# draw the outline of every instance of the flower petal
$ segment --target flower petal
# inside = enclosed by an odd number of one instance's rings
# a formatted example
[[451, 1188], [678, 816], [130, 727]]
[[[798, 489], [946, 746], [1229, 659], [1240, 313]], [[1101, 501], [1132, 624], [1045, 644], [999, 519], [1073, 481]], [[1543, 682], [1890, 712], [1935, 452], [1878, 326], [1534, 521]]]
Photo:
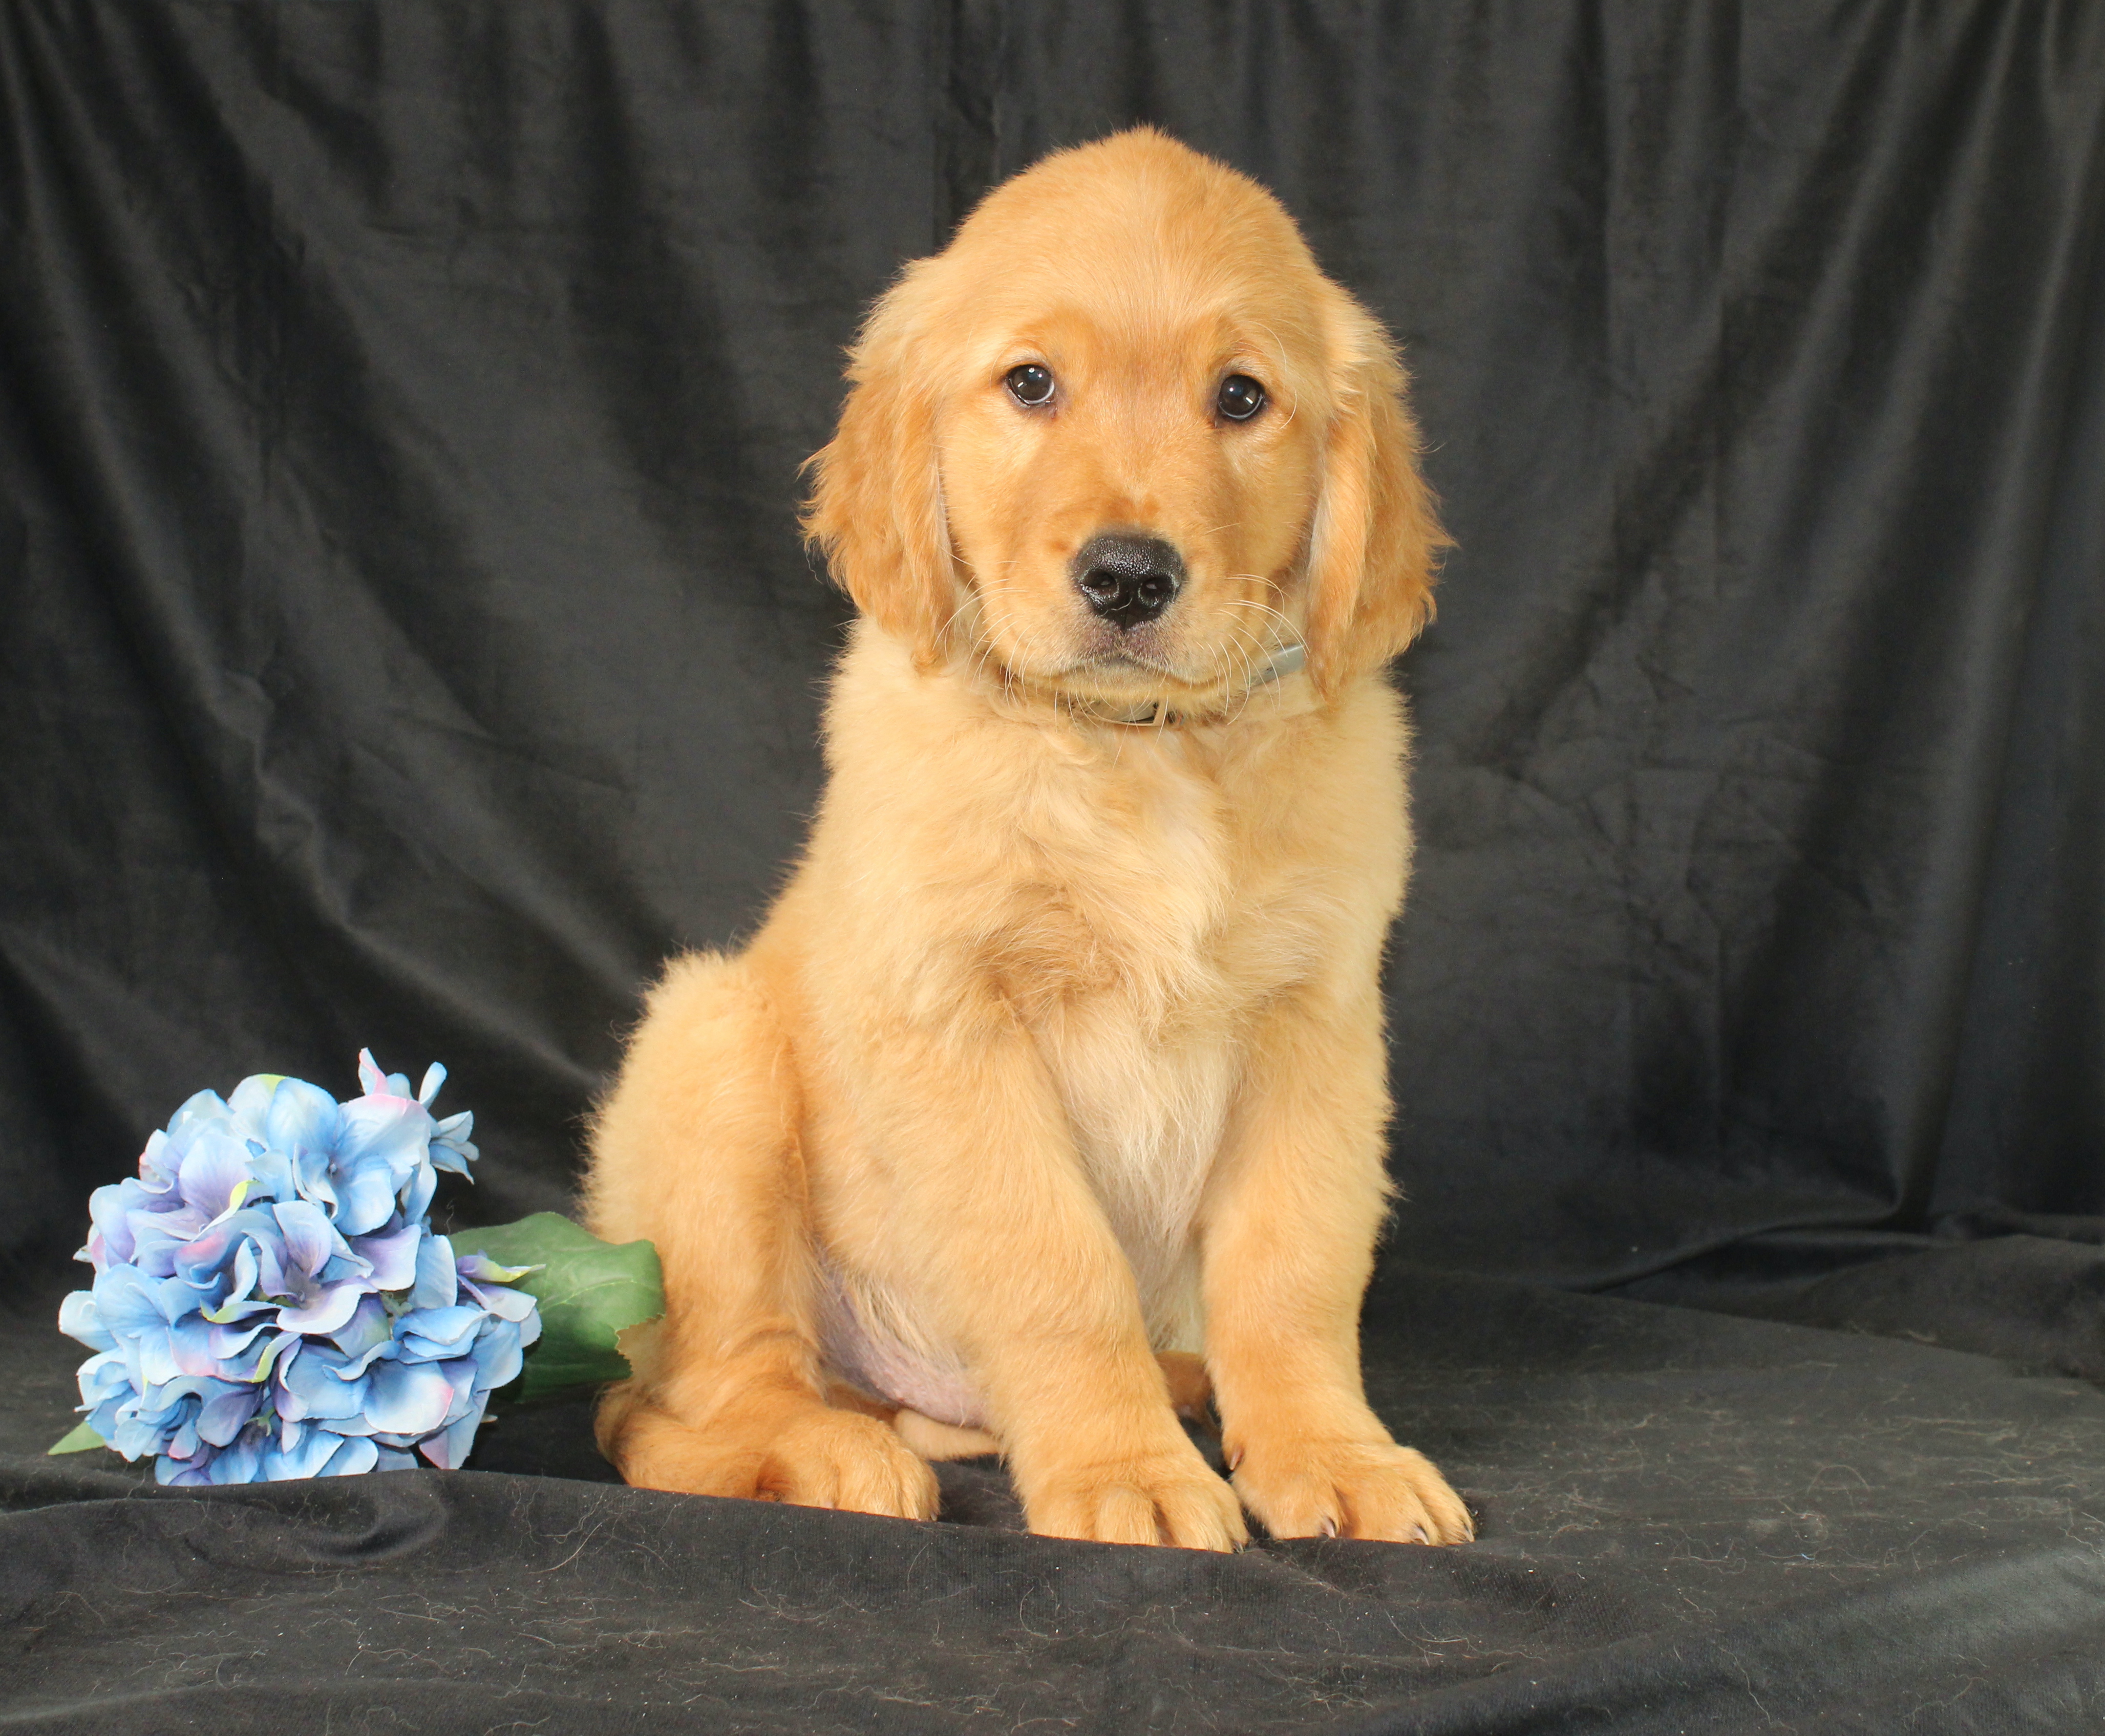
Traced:
[[485, 1318], [483, 1310], [461, 1303], [449, 1308], [413, 1310], [401, 1316], [396, 1323], [396, 1332], [404, 1339], [420, 1338], [441, 1348], [426, 1353], [440, 1358], [463, 1354]]
[[257, 1410], [261, 1400], [261, 1393], [253, 1386], [232, 1385], [204, 1402], [198, 1416], [197, 1430], [201, 1439], [220, 1448], [229, 1445]]
[[352, 1239], [351, 1245], [355, 1254], [371, 1264], [371, 1283], [377, 1290], [391, 1292], [409, 1289], [417, 1283], [419, 1247], [429, 1232], [422, 1223], [412, 1221], [395, 1229]]
[[376, 1429], [387, 1432], [420, 1435], [436, 1430], [445, 1424], [455, 1397], [453, 1386], [435, 1365], [393, 1361], [375, 1363], [367, 1377], [368, 1395], [364, 1414]]
[[533, 1272], [546, 1270], [543, 1265], [533, 1264], [510, 1266], [503, 1265], [483, 1252], [456, 1255], [456, 1270], [463, 1276], [477, 1282], [509, 1284]]
[[284, 1480], [317, 1476], [339, 1448], [342, 1437], [315, 1427], [287, 1425], [285, 1444], [276, 1449], [266, 1449], [259, 1467], [264, 1479]]
[[259, 1142], [249, 1147], [249, 1162], [253, 1181], [242, 1199], [244, 1205], [256, 1206], [299, 1197], [292, 1156], [284, 1152], [262, 1147]]
[[[288, 1363], [305, 1341], [297, 1333], [278, 1332], [266, 1337], [263, 1335], [272, 1323], [265, 1320], [248, 1328], [221, 1326], [215, 1328], [215, 1345], [232, 1347], [221, 1349], [218, 1373], [223, 1379], [246, 1383], [260, 1383], [268, 1379], [275, 1363], [283, 1357]], [[238, 1339], [220, 1337], [222, 1333], [239, 1335]]]
[[335, 1147], [342, 1135], [342, 1111], [330, 1094], [301, 1079], [283, 1078], [271, 1093], [263, 1119], [262, 1141], [268, 1148], [295, 1155], [306, 1151], [328, 1152]]
[[365, 1157], [346, 1171], [340, 1167], [335, 1177], [338, 1201], [334, 1219], [346, 1235], [362, 1235], [381, 1228], [395, 1214], [398, 1184], [383, 1155], [373, 1154]]
[[120, 1342], [144, 1331], [165, 1326], [167, 1320], [158, 1298], [158, 1285], [131, 1265], [118, 1264], [97, 1274], [91, 1292], [102, 1326]]
[[281, 1329], [320, 1337], [331, 1336], [349, 1323], [362, 1296], [368, 1293], [358, 1280], [320, 1287], [300, 1305], [280, 1308], [275, 1319]]
[[212, 1351], [221, 1363], [223, 1377], [247, 1380], [253, 1377], [250, 1375], [226, 1373], [226, 1365], [235, 1363], [271, 1323], [252, 1319], [245, 1322], [215, 1322], [211, 1340]]
[[239, 1435], [216, 1456], [208, 1469], [209, 1480], [216, 1485], [244, 1484], [257, 1480], [263, 1443], [251, 1431]]
[[[195, 1093], [181, 1106], [168, 1127], [165, 1145], [158, 1155], [163, 1185], [172, 1187], [182, 1157], [201, 1132], [212, 1128], [229, 1128], [239, 1134], [239, 1127], [229, 1104], [213, 1091], [206, 1089]], [[143, 1153], [141, 1176], [147, 1175]], [[148, 1151], [154, 1148], [150, 1138]]]
[[144, 1210], [150, 1196], [138, 1180], [128, 1178], [95, 1189], [89, 1198], [92, 1228], [89, 1244], [97, 1266], [112, 1263], [130, 1263], [132, 1256], [132, 1233], [128, 1218], [134, 1210]]
[[523, 1367], [522, 1344], [520, 1328], [509, 1321], [491, 1320], [476, 1339], [472, 1352], [476, 1370], [474, 1386], [478, 1392], [501, 1389], [519, 1377]]
[[436, 1167], [472, 1179], [470, 1167], [479, 1157], [478, 1149], [468, 1137], [473, 1124], [472, 1113], [463, 1112], [449, 1117], [436, 1124], [431, 1138], [431, 1159]]
[[[174, 1253], [172, 1274], [197, 1288], [231, 1294], [253, 1285], [258, 1271], [254, 1242], [275, 1238], [279, 1233], [276, 1219], [268, 1207], [245, 1207], [236, 1210], [201, 1228]], [[245, 1248], [248, 1254], [245, 1284], [239, 1256]]]
[[512, 1322], [523, 1322], [537, 1313], [537, 1304], [531, 1294], [499, 1284], [486, 1285], [463, 1281], [463, 1288], [475, 1301], [490, 1314]]
[[467, 1460], [485, 1412], [479, 1402], [469, 1413], [451, 1424], [446, 1429], [420, 1443], [420, 1449], [427, 1458], [440, 1469], [458, 1469]]
[[122, 1356], [115, 1352], [101, 1352], [83, 1361], [76, 1374], [83, 1402], [92, 1406], [119, 1394], [131, 1395], [136, 1392]]
[[137, 1170], [141, 1182], [154, 1192], [164, 1192], [173, 1185], [181, 1157], [165, 1131], [157, 1130], [150, 1135], [138, 1162]]
[[391, 1341], [395, 1327], [384, 1304], [376, 1294], [362, 1295], [350, 1320], [331, 1336], [334, 1345], [343, 1355], [354, 1360]]
[[427, 1219], [431, 1203], [436, 1187], [437, 1171], [430, 1163], [420, 1166], [400, 1196], [401, 1210], [406, 1217], [422, 1221]]
[[278, 1408], [280, 1414], [290, 1422], [319, 1417], [340, 1421], [360, 1416], [369, 1396], [367, 1383], [364, 1379], [346, 1380], [337, 1377], [341, 1359], [310, 1343], [305, 1353], [280, 1371], [276, 1386], [280, 1395]]
[[226, 1297], [219, 1305], [202, 1310], [206, 1318], [222, 1325], [239, 1320], [273, 1306], [268, 1300], [254, 1293], [262, 1272], [255, 1240], [244, 1234], [235, 1248], [231, 1272]]
[[346, 1167], [375, 1159], [383, 1161], [400, 1185], [424, 1160], [433, 1122], [427, 1111], [415, 1099], [404, 1096], [369, 1096], [353, 1100], [342, 1106], [344, 1130], [336, 1148], [339, 1173]]
[[214, 1377], [220, 1373], [221, 1359], [216, 1354], [213, 1341], [218, 1328], [196, 1314], [174, 1323], [168, 1330], [169, 1352], [177, 1368], [185, 1375], [202, 1377]]
[[62, 1301], [58, 1320], [59, 1330], [96, 1350], [106, 1353], [114, 1350], [116, 1340], [112, 1333], [103, 1325], [92, 1290], [71, 1292]]
[[359, 1437], [346, 1437], [331, 1457], [316, 1475], [329, 1476], [363, 1474], [373, 1469], [378, 1456], [378, 1449], [370, 1439]]
[[301, 1198], [313, 1201], [333, 1218], [338, 1207], [338, 1194], [331, 1171], [331, 1153], [324, 1150], [304, 1149], [293, 1155], [291, 1161], [294, 1193]]
[[276, 1203], [269, 1208], [279, 1225], [285, 1253], [288, 1276], [296, 1272], [311, 1279], [321, 1271], [330, 1258], [340, 1254], [349, 1256], [349, 1247], [320, 1207], [308, 1199]]
[[414, 1310], [452, 1306], [458, 1298], [457, 1260], [451, 1243], [444, 1236], [431, 1235], [419, 1246], [416, 1285], [410, 1299]]
[[238, 1187], [251, 1180], [248, 1147], [228, 1129], [215, 1127], [203, 1130], [183, 1158], [178, 1176], [178, 1190], [185, 1203], [202, 1212], [208, 1221], [227, 1210]]
[[146, 1274], [159, 1279], [172, 1276], [182, 1252], [203, 1222], [203, 1215], [187, 1207], [178, 1211], [134, 1212], [129, 1215], [129, 1227], [133, 1244], [130, 1263]]

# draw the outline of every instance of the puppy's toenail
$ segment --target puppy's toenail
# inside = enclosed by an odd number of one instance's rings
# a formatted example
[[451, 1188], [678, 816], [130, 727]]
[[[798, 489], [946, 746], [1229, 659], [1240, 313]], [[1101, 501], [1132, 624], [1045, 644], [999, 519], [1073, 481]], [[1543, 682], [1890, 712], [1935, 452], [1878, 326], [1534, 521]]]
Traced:
[[1413, 1528], [1413, 1533], [1415, 1541], [1422, 1544], [1429, 1544], [1431, 1540], [1424, 1527], [1417, 1526]]
[[1321, 1521], [1321, 1532], [1323, 1536], [1329, 1538], [1335, 1538], [1339, 1533], [1338, 1521], [1334, 1518], [1327, 1515]]

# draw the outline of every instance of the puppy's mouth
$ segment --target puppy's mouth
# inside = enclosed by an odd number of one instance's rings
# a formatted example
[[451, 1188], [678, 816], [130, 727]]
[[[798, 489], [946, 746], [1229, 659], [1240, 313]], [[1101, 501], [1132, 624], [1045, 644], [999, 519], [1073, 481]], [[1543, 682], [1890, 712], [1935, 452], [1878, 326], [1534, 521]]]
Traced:
[[1151, 694], [1161, 693], [1166, 687], [1184, 691], [1218, 684], [1212, 681], [1198, 681], [1167, 661], [1135, 648], [1103, 650], [1083, 656], [1061, 673], [1060, 680], [1088, 682], [1095, 677], [1102, 685], [1116, 689], [1121, 694], [1143, 690]]
[[1078, 669], [1130, 669], [1143, 671], [1179, 679], [1178, 672], [1164, 663], [1155, 659], [1127, 651], [1104, 652], [1084, 659], [1074, 667]]

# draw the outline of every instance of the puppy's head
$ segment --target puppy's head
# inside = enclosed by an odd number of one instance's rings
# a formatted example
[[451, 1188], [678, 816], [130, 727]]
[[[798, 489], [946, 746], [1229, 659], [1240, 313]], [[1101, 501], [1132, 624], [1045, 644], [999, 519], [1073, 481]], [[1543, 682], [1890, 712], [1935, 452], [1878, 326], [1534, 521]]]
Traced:
[[865, 615], [912, 645], [924, 667], [963, 657], [1083, 698], [1205, 703], [1239, 694], [1277, 649], [1305, 644], [1312, 675], [1325, 694], [1407, 645], [1430, 614], [1433, 560], [1444, 541], [1416, 464], [1418, 444], [1394, 348], [1373, 316], [1321, 271], [1278, 201], [1245, 177], [1145, 129], [1052, 156], [990, 194], [941, 255], [914, 263], [874, 309], [850, 359], [851, 390], [834, 439], [820, 454], [807, 529]]

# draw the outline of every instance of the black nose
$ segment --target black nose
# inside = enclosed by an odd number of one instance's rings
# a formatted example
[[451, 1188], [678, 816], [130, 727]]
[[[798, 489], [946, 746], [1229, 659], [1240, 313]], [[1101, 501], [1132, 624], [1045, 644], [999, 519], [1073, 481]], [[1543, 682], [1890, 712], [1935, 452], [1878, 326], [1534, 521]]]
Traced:
[[1161, 539], [1123, 534], [1103, 534], [1092, 539], [1079, 551], [1074, 564], [1077, 585], [1095, 614], [1128, 630], [1157, 618], [1173, 600], [1184, 578], [1183, 562], [1174, 547]]

